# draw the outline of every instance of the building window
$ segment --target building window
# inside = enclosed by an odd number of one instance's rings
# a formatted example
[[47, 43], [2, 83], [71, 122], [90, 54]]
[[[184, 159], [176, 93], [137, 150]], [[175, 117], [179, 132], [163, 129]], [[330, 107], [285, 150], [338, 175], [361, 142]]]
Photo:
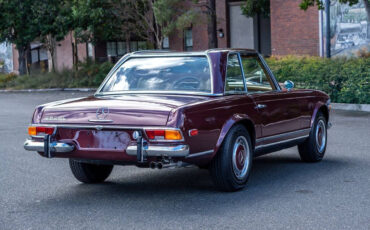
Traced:
[[193, 43], [192, 30], [191, 28], [184, 30], [184, 50], [187, 51], [192, 51], [193, 49]]
[[117, 56], [117, 49], [116, 44], [117, 46], [116, 42], [107, 42], [107, 53], [108, 57], [113, 57]]
[[137, 44], [138, 50], [146, 50], [147, 48], [147, 43], [144, 41], [138, 41], [138, 46]]
[[122, 56], [127, 53], [126, 48], [126, 42], [117, 42], [117, 54], [118, 56]]
[[[120, 57], [128, 53], [127, 47], [127, 43], [125, 42], [107, 42], [107, 53], [108, 57]], [[130, 44], [130, 52], [132, 52], [140, 50], [144, 50], [148, 49], [147, 42], [145, 41], [130, 41], [129, 46]]]
[[131, 52], [137, 51], [138, 49], [138, 45], [136, 41], [131, 41], [130, 44], [130, 48]]
[[170, 48], [169, 41], [169, 37], [167, 36], [168, 37], [164, 37], [162, 44], [162, 48], [165, 49], [169, 49]]

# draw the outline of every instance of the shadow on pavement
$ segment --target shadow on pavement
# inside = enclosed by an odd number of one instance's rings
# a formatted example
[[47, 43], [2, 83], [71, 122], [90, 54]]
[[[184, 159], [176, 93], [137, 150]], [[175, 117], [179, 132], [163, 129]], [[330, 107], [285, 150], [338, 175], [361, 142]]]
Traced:
[[59, 205], [64, 208], [78, 208], [82, 206], [87, 206], [97, 210], [108, 207], [114, 210], [128, 206], [136, 211], [160, 211], [170, 214], [171, 210], [177, 212], [180, 207], [182, 212], [191, 212], [195, 209], [213, 209], [213, 211], [222, 213], [223, 208], [239, 207], [237, 205], [252, 205], [262, 200], [271, 199], [276, 196], [286, 196], [286, 194], [309, 194], [314, 193], [314, 188], [309, 188], [311, 182], [320, 178], [335, 177], [336, 172], [350, 163], [332, 158], [319, 163], [302, 163], [296, 155], [283, 154], [265, 156], [255, 159], [250, 180], [246, 189], [233, 193], [223, 193], [214, 189], [208, 170], [201, 170], [197, 168], [169, 170], [137, 170], [125, 176], [125, 168], [117, 168], [114, 178], [104, 184], [91, 185], [79, 184], [68, 187], [60, 193], [52, 195], [46, 199], [42, 200], [36, 208], [47, 211], [48, 207]]

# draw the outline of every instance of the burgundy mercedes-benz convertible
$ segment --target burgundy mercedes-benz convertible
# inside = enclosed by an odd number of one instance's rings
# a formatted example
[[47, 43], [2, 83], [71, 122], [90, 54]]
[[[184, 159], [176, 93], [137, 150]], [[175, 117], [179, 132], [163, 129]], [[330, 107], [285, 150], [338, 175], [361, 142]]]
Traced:
[[33, 115], [32, 122], [28, 129], [30, 137], [24, 144], [25, 150], [36, 151], [42, 156], [49, 158], [69, 158], [72, 172], [79, 181], [86, 183], [94, 183], [103, 182], [110, 174], [114, 165], [136, 165], [140, 167], [160, 168], [179, 167], [194, 165], [209, 169], [215, 184], [220, 189], [226, 191], [235, 191], [245, 186], [251, 171], [253, 157], [290, 147], [297, 145], [301, 160], [308, 162], [317, 162], [323, 159], [327, 143], [327, 129], [329, 125], [330, 100], [327, 94], [313, 90], [292, 90], [294, 84], [290, 81], [285, 81], [285, 87], [280, 86], [263, 58], [256, 51], [241, 49], [216, 49], [203, 52], [180, 53], [176, 52], [144, 51], [127, 54], [116, 64], [94, 95], [84, 98], [60, 101], [38, 106]]

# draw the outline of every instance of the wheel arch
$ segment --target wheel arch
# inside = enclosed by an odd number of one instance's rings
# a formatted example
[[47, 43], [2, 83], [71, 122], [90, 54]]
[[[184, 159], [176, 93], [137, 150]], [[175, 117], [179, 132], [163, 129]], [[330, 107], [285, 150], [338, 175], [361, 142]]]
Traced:
[[315, 107], [314, 111], [311, 118], [310, 126], [312, 129], [313, 124], [318, 113], [320, 113], [320, 112], [325, 116], [327, 124], [328, 124], [329, 120], [329, 110], [328, 106], [324, 103], [320, 102], [321, 103], [317, 103]]
[[215, 155], [216, 155], [223, 142], [231, 129], [233, 127], [236, 125], [243, 125], [247, 130], [250, 136], [252, 144], [254, 150], [256, 137], [255, 125], [253, 121], [246, 115], [242, 115], [238, 114], [227, 120], [224, 124], [221, 130], [215, 149]]

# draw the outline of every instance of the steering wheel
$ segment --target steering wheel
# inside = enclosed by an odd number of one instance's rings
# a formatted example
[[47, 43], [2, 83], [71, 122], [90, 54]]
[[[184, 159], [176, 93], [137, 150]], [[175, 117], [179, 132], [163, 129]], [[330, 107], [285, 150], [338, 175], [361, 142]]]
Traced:
[[177, 90], [192, 90], [199, 89], [201, 83], [199, 79], [194, 77], [185, 77], [181, 79], [174, 83], [173, 87]]

